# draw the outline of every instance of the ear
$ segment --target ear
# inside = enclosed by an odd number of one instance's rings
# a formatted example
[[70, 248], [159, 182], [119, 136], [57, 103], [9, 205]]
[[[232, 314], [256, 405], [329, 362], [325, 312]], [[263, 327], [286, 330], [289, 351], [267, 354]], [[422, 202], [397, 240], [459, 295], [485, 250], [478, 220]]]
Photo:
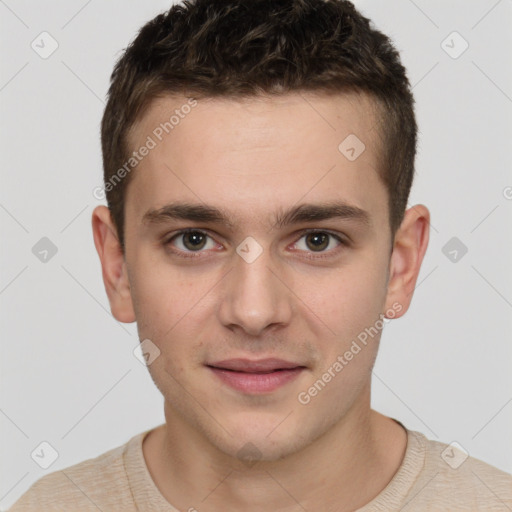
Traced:
[[[408, 309], [411, 301], [422, 262], [428, 245], [430, 225], [430, 212], [424, 205], [418, 204], [410, 208], [405, 212], [403, 221], [396, 233], [390, 262], [386, 301], [386, 310], [393, 309], [396, 313], [392, 318], [397, 318], [403, 315]], [[401, 309], [393, 308], [393, 304], [401, 304]]]
[[106, 206], [97, 206], [92, 213], [92, 227], [95, 246], [101, 262], [103, 279], [106, 291], [110, 304], [112, 314], [118, 321], [128, 323], [135, 321], [135, 316], [126, 266], [126, 262], [117, 235], [117, 231], [111, 218], [110, 211]]

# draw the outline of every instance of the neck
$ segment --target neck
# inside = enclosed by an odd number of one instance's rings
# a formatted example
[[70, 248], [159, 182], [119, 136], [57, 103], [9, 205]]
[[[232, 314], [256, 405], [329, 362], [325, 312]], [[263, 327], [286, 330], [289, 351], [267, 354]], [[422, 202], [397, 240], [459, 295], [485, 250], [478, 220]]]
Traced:
[[404, 429], [394, 421], [370, 409], [369, 395], [349, 411], [339, 423], [305, 448], [277, 461], [259, 461], [250, 466], [218, 450], [204, 435], [187, 424], [166, 404], [165, 409], [166, 423], [151, 432], [144, 441], [143, 452], [152, 478], [166, 500], [181, 510], [199, 510], [203, 512], [214, 512], [228, 510], [258, 511], [279, 510], [285, 511], [306, 510], [318, 510], [320, 502], [322, 510], [340, 512], [353, 510], [370, 502], [389, 482], [398, 469], [404, 456], [407, 441]]

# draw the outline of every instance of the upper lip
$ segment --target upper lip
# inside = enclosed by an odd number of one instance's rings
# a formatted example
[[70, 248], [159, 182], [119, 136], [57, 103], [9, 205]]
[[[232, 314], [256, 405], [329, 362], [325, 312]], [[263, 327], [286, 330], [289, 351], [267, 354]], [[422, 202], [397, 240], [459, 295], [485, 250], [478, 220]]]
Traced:
[[305, 367], [297, 363], [275, 358], [269, 358], [257, 360], [252, 360], [241, 358], [235, 358], [216, 362], [206, 365], [208, 366], [242, 372], [267, 372], [282, 369], [288, 369], [300, 367]]

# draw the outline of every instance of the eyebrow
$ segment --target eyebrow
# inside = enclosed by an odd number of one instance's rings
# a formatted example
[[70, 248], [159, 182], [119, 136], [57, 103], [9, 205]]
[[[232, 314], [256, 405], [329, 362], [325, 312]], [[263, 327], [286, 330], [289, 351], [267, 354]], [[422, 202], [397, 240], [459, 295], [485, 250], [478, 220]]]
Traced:
[[[366, 226], [371, 226], [371, 220], [368, 212], [358, 207], [341, 201], [316, 204], [307, 203], [292, 207], [285, 211], [276, 212], [272, 228], [276, 227], [281, 228], [286, 226], [304, 222], [308, 223], [325, 220], [336, 219], [350, 220]], [[179, 202], [175, 202], [164, 206], [158, 209], [150, 209], [143, 216], [142, 223], [148, 225], [155, 225], [171, 220], [187, 220], [197, 222], [222, 224], [233, 230], [235, 225], [227, 211], [210, 205]]]

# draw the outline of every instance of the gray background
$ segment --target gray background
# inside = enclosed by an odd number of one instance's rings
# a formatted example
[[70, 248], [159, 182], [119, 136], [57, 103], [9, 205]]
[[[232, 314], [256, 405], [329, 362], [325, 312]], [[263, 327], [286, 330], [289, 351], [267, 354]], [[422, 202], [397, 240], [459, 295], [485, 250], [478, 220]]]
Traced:
[[[91, 233], [90, 212], [99, 203], [91, 191], [102, 183], [99, 128], [109, 77], [116, 58], [142, 24], [171, 5], [166, 1], [0, 1], [1, 73], [0, 79], [1, 159], [0, 220], [2, 240], [0, 274], [1, 364], [0, 429], [0, 506], [7, 509], [37, 478], [125, 443], [132, 435], [163, 422], [163, 399], [133, 352], [138, 343], [135, 324], [120, 324], [111, 316]], [[386, 326], [374, 374], [373, 407], [436, 440], [460, 443], [471, 455], [512, 473], [512, 346], [510, 333], [512, 325], [512, 182], [510, 149], [512, 100], [511, 41], [512, 1], [365, 0], [354, 3], [397, 43], [414, 89], [420, 133], [417, 173], [409, 204], [423, 203], [431, 209], [431, 238], [410, 312]], [[45, 440], [59, 453], [54, 463], [45, 471], [29, 455]], [[32, 40], [42, 48], [40, 33], [46, 30], [58, 43], [58, 49], [45, 60], [31, 48]], [[32, 251], [43, 236], [51, 240], [58, 252], [43, 263]], [[52, 42], [47, 37], [43, 48], [48, 51]], [[462, 256], [462, 243], [468, 251]]]

